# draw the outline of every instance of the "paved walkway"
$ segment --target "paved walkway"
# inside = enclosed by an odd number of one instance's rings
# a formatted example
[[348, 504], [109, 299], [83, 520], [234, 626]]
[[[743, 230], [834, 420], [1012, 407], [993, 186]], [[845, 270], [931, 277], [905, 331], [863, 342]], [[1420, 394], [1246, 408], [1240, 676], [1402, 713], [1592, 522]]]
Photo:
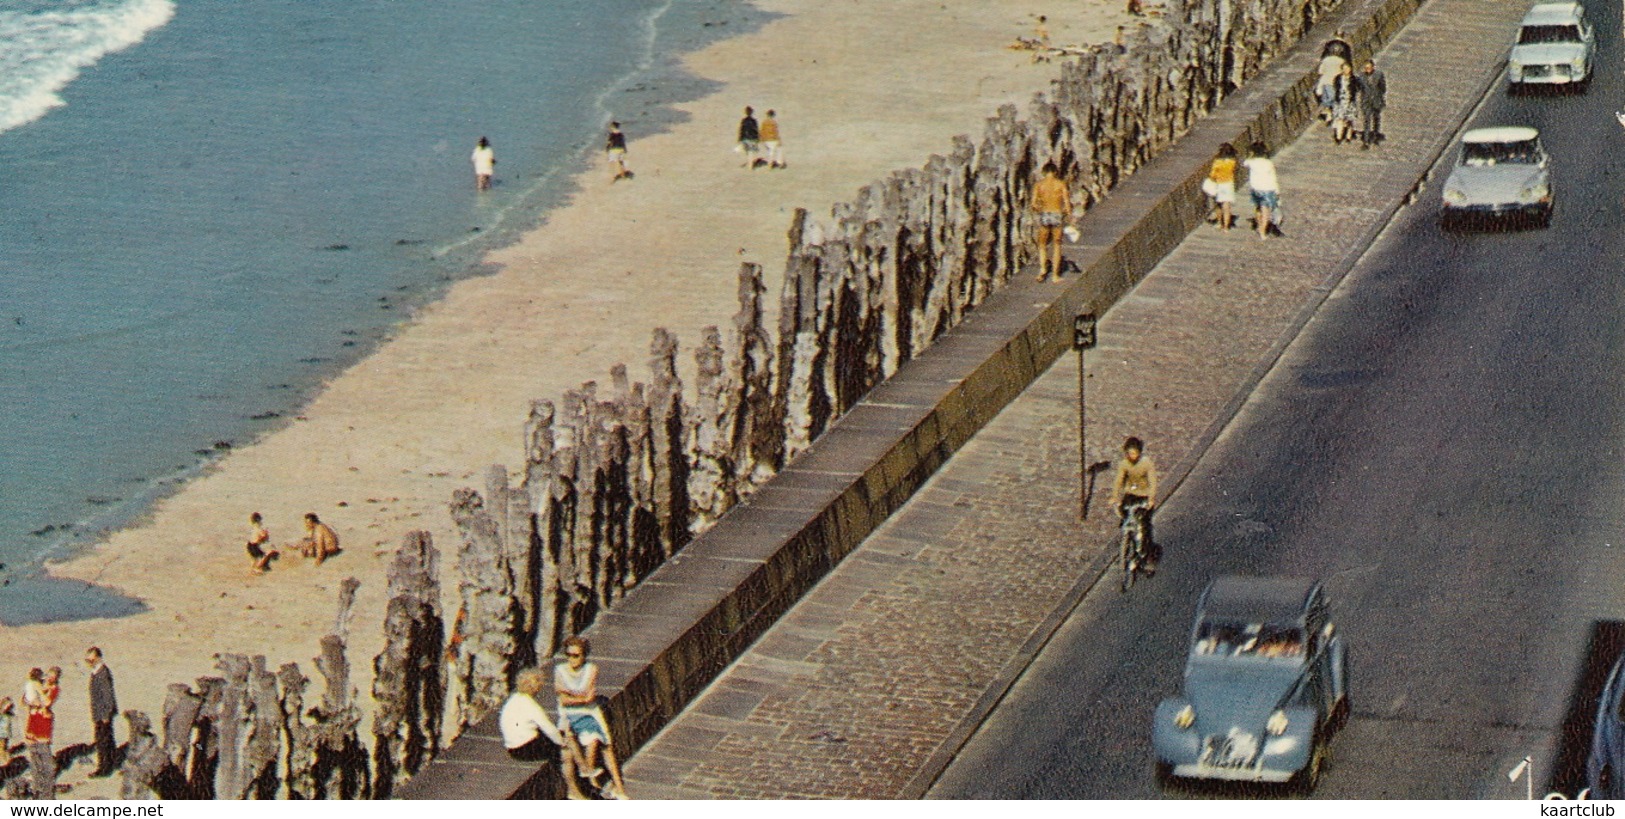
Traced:
[[[628, 764], [629, 789], [638, 798], [917, 797], [1053, 625], [1045, 622], [1098, 574], [1114, 517], [1104, 510], [1109, 471], [1102, 474], [1088, 525], [1077, 523], [1076, 360], [1067, 355], [962, 449], [929, 483]], [[1432, 0], [1379, 58], [1389, 77], [1388, 142], [1374, 151], [1335, 145], [1318, 124], [1277, 157], [1288, 207], [1287, 238], [1262, 241], [1246, 230], [1199, 229], [1101, 320], [1099, 348], [1089, 358], [1090, 455], [1101, 461], [1129, 433], [1146, 438], [1167, 479], [1179, 479], [1205, 447], [1216, 419], [1227, 419], [1265, 364], [1380, 228], [1389, 209], [1406, 195], [1469, 105], [1476, 101], [1525, 5], [1474, 0]], [[1436, 207], [1436, 194], [1424, 195], [1421, 207]]]

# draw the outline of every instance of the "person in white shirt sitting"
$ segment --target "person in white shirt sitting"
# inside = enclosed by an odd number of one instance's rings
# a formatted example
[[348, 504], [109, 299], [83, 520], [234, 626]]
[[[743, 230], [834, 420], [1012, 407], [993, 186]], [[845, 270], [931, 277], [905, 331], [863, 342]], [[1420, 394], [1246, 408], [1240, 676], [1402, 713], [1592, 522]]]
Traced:
[[545, 674], [536, 668], [520, 672], [516, 680], [516, 689], [505, 702], [500, 713], [500, 726], [505, 748], [513, 758], [525, 761], [553, 761], [558, 764], [570, 799], [588, 799], [577, 783], [577, 762], [580, 752], [569, 738], [561, 733], [534, 697], [546, 686]]

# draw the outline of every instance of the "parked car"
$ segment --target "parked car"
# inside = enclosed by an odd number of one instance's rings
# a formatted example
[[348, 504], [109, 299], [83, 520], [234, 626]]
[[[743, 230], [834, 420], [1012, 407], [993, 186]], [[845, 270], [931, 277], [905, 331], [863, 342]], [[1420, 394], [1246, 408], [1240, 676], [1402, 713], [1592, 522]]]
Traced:
[[1156, 709], [1152, 734], [1159, 781], [1174, 777], [1293, 784], [1310, 791], [1319, 783], [1330, 737], [1346, 718], [1350, 708], [1348, 661], [1344, 640], [1333, 624], [1321, 582], [1312, 579], [1225, 576], [1211, 582], [1198, 603], [1181, 695], [1164, 700]]
[[1625, 670], [1625, 654], [1622, 654], [1610, 673], [1599, 697], [1587, 765], [1588, 797], [1592, 799], [1625, 799]]
[[1549, 157], [1541, 143], [1538, 130], [1529, 127], [1509, 126], [1474, 129], [1464, 133], [1459, 156], [1443, 187], [1442, 220], [1448, 228], [1473, 219], [1524, 217], [1543, 227], [1549, 225], [1553, 204]]
[[1536, 4], [1523, 18], [1508, 60], [1508, 80], [1510, 90], [1519, 90], [1535, 85], [1556, 85], [1569, 86], [1583, 91], [1590, 81], [1595, 43], [1594, 31], [1586, 19], [1583, 5], [1577, 2]]

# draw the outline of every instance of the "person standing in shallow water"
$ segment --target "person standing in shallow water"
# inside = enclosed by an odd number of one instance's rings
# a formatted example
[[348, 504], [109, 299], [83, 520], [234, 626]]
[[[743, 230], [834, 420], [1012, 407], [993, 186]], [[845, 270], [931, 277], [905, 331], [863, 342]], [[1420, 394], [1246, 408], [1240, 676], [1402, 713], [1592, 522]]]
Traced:
[[1063, 227], [1072, 214], [1071, 196], [1066, 184], [1058, 177], [1058, 168], [1052, 161], [1043, 165], [1043, 178], [1034, 186], [1030, 209], [1036, 213], [1038, 223], [1037, 238], [1039, 252], [1040, 272], [1036, 280], [1043, 283], [1049, 277], [1053, 268], [1053, 280], [1060, 282], [1063, 262], [1062, 251]]
[[476, 177], [476, 188], [481, 191], [490, 189], [494, 172], [495, 159], [494, 151], [486, 137], [482, 136], [478, 141], [471, 157]]

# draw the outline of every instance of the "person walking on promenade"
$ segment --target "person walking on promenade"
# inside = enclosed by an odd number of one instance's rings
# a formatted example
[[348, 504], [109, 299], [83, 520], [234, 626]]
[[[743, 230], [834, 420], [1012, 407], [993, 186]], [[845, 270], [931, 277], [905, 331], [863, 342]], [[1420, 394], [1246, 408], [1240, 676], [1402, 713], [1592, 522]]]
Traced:
[[254, 512], [249, 516], [250, 532], [244, 548], [252, 561], [252, 568], [255, 573], [263, 573], [268, 570], [270, 562], [280, 556], [278, 551], [268, 547], [271, 536], [263, 524], [263, 518], [260, 512]]
[[765, 151], [765, 158], [770, 168], [777, 169], [782, 169], [786, 167], [783, 157], [779, 127], [774, 110], [768, 110], [763, 120], [760, 124], [760, 134], [761, 146]]
[[1161, 551], [1152, 534], [1152, 514], [1156, 506], [1157, 472], [1151, 459], [1143, 455], [1145, 444], [1140, 438], [1131, 436], [1126, 439], [1123, 446], [1124, 459], [1120, 462], [1113, 486], [1110, 503], [1124, 519], [1138, 508], [1143, 508], [1147, 574], [1154, 574], [1161, 555]]
[[113, 674], [104, 661], [100, 647], [93, 646], [87, 649], [84, 661], [90, 671], [89, 690], [89, 700], [94, 732], [94, 743], [97, 759], [96, 769], [91, 773], [91, 777], [106, 777], [115, 772], [116, 743], [114, 738], [113, 721], [118, 712]]
[[1333, 122], [1332, 127], [1334, 143], [1340, 144], [1352, 140], [1355, 119], [1360, 109], [1360, 84], [1355, 76], [1352, 65], [1344, 63], [1333, 83]]
[[620, 123], [611, 121], [605, 149], [613, 170], [612, 183], [625, 178], [631, 179], [633, 175], [627, 164], [627, 145], [625, 136], [621, 129]]
[[737, 150], [745, 156], [745, 166], [750, 169], [754, 169], [757, 159], [757, 154], [760, 137], [758, 122], [753, 115], [753, 108], [748, 106], [744, 108], [744, 115], [738, 126], [737, 139]]
[[1379, 143], [1384, 138], [1381, 132], [1382, 114], [1386, 104], [1386, 81], [1385, 74], [1377, 68], [1374, 60], [1367, 59], [1363, 65], [1362, 72], [1358, 77], [1360, 107], [1362, 118], [1362, 150], [1366, 150]]
[[1034, 187], [1030, 207], [1037, 215], [1038, 222], [1037, 235], [1040, 265], [1040, 272], [1036, 280], [1043, 283], [1052, 273], [1050, 256], [1053, 255], [1053, 280], [1060, 282], [1063, 264], [1062, 249], [1063, 227], [1070, 217], [1072, 212], [1071, 195], [1064, 181], [1059, 178], [1058, 169], [1054, 162], [1047, 162], [1042, 169], [1043, 177]]
[[1203, 185], [1204, 189], [1213, 200], [1213, 211], [1210, 218], [1226, 231], [1230, 230], [1233, 222], [1233, 206], [1235, 199], [1235, 178], [1238, 164], [1237, 153], [1234, 147], [1228, 143], [1223, 143], [1211, 165], [1209, 174]]
[[1249, 158], [1242, 163], [1248, 173], [1248, 182], [1255, 211], [1255, 221], [1256, 229], [1261, 240], [1267, 238], [1280, 205], [1280, 194], [1276, 168], [1266, 145], [1262, 142], [1254, 142], [1249, 149]]
[[526, 669], [518, 674], [514, 689], [500, 710], [499, 722], [505, 748], [510, 756], [516, 760], [533, 762], [550, 761], [558, 763], [570, 799], [583, 800], [588, 798], [581, 790], [577, 781], [577, 752], [568, 737], [561, 732], [534, 697], [545, 687], [545, 677], [539, 669]]
[[478, 141], [471, 157], [476, 177], [476, 188], [481, 191], [490, 189], [496, 161], [493, 150], [488, 139], [482, 135]]
[[329, 526], [321, 521], [316, 513], [311, 512], [304, 515], [306, 536], [298, 541], [294, 545], [303, 557], [315, 559], [318, 566], [328, 558], [340, 552], [339, 539], [335, 531]]
[[1333, 86], [1335, 79], [1350, 59], [1350, 48], [1339, 34], [1323, 46], [1321, 59], [1317, 67], [1317, 80], [1315, 86], [1315, 93], [1320, 104], [1319, 116], [1327, 125], [1331, 124], [1334, 101]]
[[46, 672], [37, 667], [30, 670], [23, 698], [27, 713], [25, 736], [30, 773], [36, 798], [54, 798], [56, 774], [56, 765], [52, 749], [54, 730], [54, 705], [60, 693], [60, 668], [54, 667]]
[[559, 706], [560, 723], [564, 732], [573, 736], [584, 752], [584, 766], [587, 778], [596, 786], [602, 773], [596, 762], [600, 746], [613, 784], [609, 794], [618, 799], [629, 799], [605, 718], [597, 703], [596, 680], [599, 668], [586, 660], [590, 648], [589, 641], [579, 636], [573, 636], [563, 641], [566, 661], [555, 665], [554, 684]]

